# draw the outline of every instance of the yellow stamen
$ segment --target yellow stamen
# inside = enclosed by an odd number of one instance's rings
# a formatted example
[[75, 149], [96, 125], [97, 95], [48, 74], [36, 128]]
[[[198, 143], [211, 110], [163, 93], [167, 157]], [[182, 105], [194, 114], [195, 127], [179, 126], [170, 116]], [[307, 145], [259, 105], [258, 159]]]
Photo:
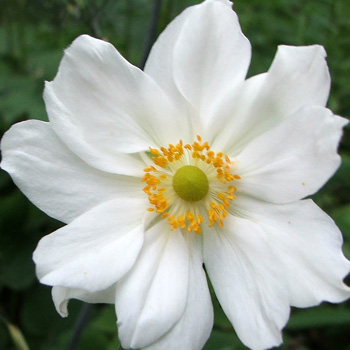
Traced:
[[[231, 183], [242, 178], [240, 176], [231, 172], [231, 167], [233, 163], [228, 156], [221, 152], [216, 153], [211, 150], [208, 142], [202, 142], [202, 136], [198, 135], [193, 143], [184, 145], [181, 139], [176, 145], [170, 144], [167, 148], [162, 146], [159, 150], [153, 148], [149, 149], [154, 164], [144, 168], [145, 173], [142, 180], [146, 185], [143, 190], [148, 196], [151, 206], [148, 211], [161, 214], [162, 219], [167, 219], [171, 230], [182, 229], [198, 234], [202, 232], [201, 226], [205, 220], [199, 212], [207, 212], [208, 226], [212, 227], [216, 223], [222, 228], [224, 219], [228, 214], [230, 204], [235, 198], [236, 187]], [[200, 173], [209, 178], [209, 189], [204, 191], [202, 195], [196, 196], [191, 184], [191, 177], [193, 173], [193, 184], [197, 186], [201, 184], [198, 177]], [[189, 169], [190, 171], [183, 180], [190, 182], [182, 184], [182, 179], [178, 185], [178, 178], [175, 182], [176, 190], [174, 186], [174, 177], [180, 169]]]

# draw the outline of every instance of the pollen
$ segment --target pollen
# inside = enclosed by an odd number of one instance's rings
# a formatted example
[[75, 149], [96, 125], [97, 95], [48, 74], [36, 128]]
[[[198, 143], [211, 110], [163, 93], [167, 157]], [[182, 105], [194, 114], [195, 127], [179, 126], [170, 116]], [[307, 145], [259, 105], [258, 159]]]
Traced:
[[193, 144], [184, 144], [181, 139], [176, 145], [170, 144], [159, 149], [150, 148], [149, 152], [152, 163], [144, 169], [145, 174], [142, 179], [145, 184], [143, 190], [148, 196], [151, 206], [148, 211], [160, 215], [161, 219], [166, 219], [170, 226], [171, 230], [181, 229], [198, 234], [202, 233], [202, 225], [212, 226], [216, 224], [220, 227], [224, 227], [224, 219], [228, 215], [230, 204], [235, 198], [236, 187], [233, 183], [242, 177], [232, 172], [234, 165], [228, 156], [220, 152], [216, 153], [210, 149], [209, 142], [203, 142], [199, 134]]

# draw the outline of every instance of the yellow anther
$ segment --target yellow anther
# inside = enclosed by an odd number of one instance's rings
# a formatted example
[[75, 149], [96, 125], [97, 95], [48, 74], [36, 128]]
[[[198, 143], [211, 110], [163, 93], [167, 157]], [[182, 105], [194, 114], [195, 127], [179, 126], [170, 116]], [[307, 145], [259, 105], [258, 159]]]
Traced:
[[192, 157], [195, 158], [199, 158], [199, 153], [196, 151], [195, 150], [192, 154]]
[[234, 175], [227, 173], [225, 173], [225, 179], [228, 181], [233, 181], [235, 179]]
[[165, 168], [168, 162], [167, 159], [161, 156], [157, 157], [152, 157], [153, 160], [155, 164], [161, 167]]
[[186, 212], [186, 219], [188, 220], [192, 220], [194, 218], [194, 214], [190, 212]]
[[154, 155], [158, 155], [156, 156], [160, 155], [160, 154], [159, 150], [151, 148], [149, 148], [151, 154], [152, 153]]

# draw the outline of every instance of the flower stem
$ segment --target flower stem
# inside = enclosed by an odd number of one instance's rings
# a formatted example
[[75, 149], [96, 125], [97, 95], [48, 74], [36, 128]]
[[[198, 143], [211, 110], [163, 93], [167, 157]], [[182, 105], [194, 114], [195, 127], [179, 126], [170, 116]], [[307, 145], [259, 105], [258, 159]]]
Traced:
[[74, 327], [73, 334], [68, 346], [67, 350], [74, 350], [78, 349], [78, 345], [83, 331], [88, 322], [92, 309], [93, 305], [91, 304], [84, 303], [76, 320]]
[[147, 59], [153, 44], [156, 38], [158, 25], [160, 17], [162, 2], [162, 0], [155, 0], [153, 5], [152, 14], [150, 21], [149, 29], [147, 35], [141, 62], [140, 67], [142, 69], [144, 69]]

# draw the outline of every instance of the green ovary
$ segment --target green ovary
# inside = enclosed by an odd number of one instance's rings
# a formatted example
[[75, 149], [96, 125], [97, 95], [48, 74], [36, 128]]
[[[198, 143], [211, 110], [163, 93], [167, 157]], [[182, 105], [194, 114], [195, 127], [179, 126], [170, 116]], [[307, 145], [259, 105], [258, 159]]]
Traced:
[[209, 188], [209, 184], [208, 179], [204, 172], [196, 166], [189, 165], [181, 168], [177, 170], [173, 178], [172, 182], [173, 188], [179, 197], [186, 201], [193, 202], [198, 201], [204, 198], [208, 192]]

